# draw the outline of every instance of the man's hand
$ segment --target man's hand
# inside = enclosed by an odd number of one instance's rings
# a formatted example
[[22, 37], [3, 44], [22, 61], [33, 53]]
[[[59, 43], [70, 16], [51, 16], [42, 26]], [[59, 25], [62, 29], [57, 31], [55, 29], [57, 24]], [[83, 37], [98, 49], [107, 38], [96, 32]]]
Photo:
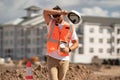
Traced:
[[69, 53], [69, 47], [64, 47], [66, 48], [62, 48], [61, 51], [61, 52], [68, 53]]

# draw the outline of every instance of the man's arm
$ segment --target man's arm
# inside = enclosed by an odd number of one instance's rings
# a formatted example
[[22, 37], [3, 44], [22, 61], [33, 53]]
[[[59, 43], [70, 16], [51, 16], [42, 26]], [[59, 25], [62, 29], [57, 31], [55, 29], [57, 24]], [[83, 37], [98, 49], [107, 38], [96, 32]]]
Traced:
[[65, 47], [63, 50], [63, 52], [69, 53], [71, 51], [76, 50], [74, 49], [78, 48], [78, 42], [79, 44], [78, 40], [72, 40], [72, 46], [68, 47]]
[[51, 19], [51, 15], [59, 14], [60, 15], [64, 15], [68, 14], [68, 12], [64, 10], [55, 10], [49, 9], [45, 9], [43, 12], [44, 18], [46, 23], [49, 24], [49, 23]]
[[75, 30], [74, 26], [71, 27], [73, 27], [73, 31], [72, 40], [71, 41], [73, 45], [69, 47], [71, 50], [71, 51], [76, 49], [77, 47], [78, 49], [79, 43], [76, 31]]
[[72, 40], [73, 45], [70, 47], [71, 51], [76, 49], [77, 47], [78, 49], [78, 42], [79, 44], [78, 40]]
[[48, 9], [45, 9], [43, 12], [44, 17], [45, 21], [47, 24], [48, 25], [51, 19], [51, 15], [58, 14], [62, 13], [60, 12], [62, 11]]
[[[75, 29], [73, 31], [72, 40], [71, 38], [72, 45], [69, 47], [65, 47], [64, 52], [69, 53], [67, 52], [72, 51], [79, 47], [79, 43], [77, 35]], [[74, 26], [73, 27], [74, 29]]]

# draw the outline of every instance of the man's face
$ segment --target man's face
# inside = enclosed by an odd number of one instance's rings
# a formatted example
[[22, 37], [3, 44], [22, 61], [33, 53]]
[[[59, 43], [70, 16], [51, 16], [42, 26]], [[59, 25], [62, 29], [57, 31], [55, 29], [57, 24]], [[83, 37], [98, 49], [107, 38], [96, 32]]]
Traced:
[[61, 23], [63, 19], [63, 16], [61, 15], [55, 14], [57, 15], [53, 15], [54, 19], [56, 23]]

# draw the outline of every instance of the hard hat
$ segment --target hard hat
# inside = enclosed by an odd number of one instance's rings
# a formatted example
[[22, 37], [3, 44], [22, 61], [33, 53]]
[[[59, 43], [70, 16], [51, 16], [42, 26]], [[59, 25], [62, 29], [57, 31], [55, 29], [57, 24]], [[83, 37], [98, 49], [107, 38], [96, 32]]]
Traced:
[[79, 25], [82, 21], [82, 19], [80, 13], [74, 10], [72, 10], [68, 13], [67, 17], [72, 24], [74, 24]]

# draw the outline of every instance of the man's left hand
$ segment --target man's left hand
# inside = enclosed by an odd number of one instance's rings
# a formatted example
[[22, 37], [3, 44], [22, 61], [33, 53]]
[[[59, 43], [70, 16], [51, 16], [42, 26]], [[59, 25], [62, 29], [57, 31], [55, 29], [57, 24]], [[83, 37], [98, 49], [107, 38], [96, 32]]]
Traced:
[[62, 52], [69, 53], [69, 47], [65, 47], [62, 51]]

